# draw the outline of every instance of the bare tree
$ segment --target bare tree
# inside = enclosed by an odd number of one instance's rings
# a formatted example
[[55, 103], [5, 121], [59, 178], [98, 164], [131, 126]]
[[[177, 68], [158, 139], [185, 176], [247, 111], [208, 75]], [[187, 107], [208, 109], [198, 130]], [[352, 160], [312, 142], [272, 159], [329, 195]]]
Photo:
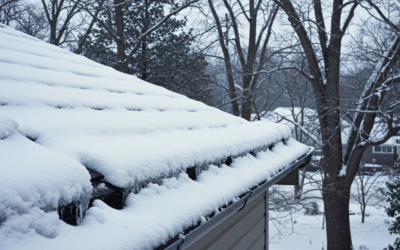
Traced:
[[[267, 118], [268, 120], [280, 123], [284, 123], [292, 128], [292, 136], [298, 141], [310, 146], [320, 148], [320, 140], [318, 116], [315, 110], [315, 101], [313, 97], [313, 92], [310, 84], [306, 78], [305, 78], [295, 70], [285, 70], [283, 71], [279, 71], [277, 75], [279, 76], [276, 80], [283, 90], [283, 94], [278, 102], [277, 101], [278, 108], [273, 111], [268, 113]], [[306, 178], [306, 173], [307, 169], [305, 168], [299, 170], [299, 185], [295, 185], [295, 195], [296, 199], [300, 199], [302, 194], [303, 189]]]
[[20, 4], [18, 0], [0, 0], [0, 23], [4, 24], [9, 25], [16, 19], [21, 11]]
[[[324, 157], [323, 166], [324, 170], [323, 195], [326, 215], [327, 231], [327, 244], [329, 250], [340, 249], [353, 249], [351, 238], [349, 218], [349, 202], [351, 185], [358, 171], [361, 158], [363, 153], [367, 147], [381, 144], [400, 130], [400, 126], [394, 122], [393, 109], [397, 104], [393, 103], [386, 113], [380, 110], [381, 101], [388, 90], [386, 87], [397, 83], [400, 76], [389, 76], [390, 70], [397, 60], [399, 53], [399, 45], [400, 39], [397, 26], [392, 23], [372, 1], [349, 1], [345, 3], [341, 0], [333, 0], [332, 9], [329, 14], [331, 19], [330, 33], [327, 32], [321, 1], [317, 0], [311, 1], [310, 5], [297, 5], [296, 0], [274, 0], [277, 5], [286, 13], [289, 22], [300, 41], [306, 57], [308, 72], [296, 69], [306, 75], [312, 86], [315, 96], [321, 131], [322, 152]], [[365, 85], [357, 106], [353, 109], [354, 115], [351, 119], [352, 123], [349, 139], [343, 156], [341, 132], [342, 114], [340, 100], [340, 76], [343, 38], [353, 18], [356, 9], [361, 3], [383, 21], [394, 32], [395, 38], [379, 62], [375, 66], [375, 70]], [[370, 137], [378, 115], [386, 122], [385, 133], [379, 138]], [[315, 19], [311, 18], [307, 6], [313, 6]], [[315, 27], [310, 30], [306, 27]], [[314, 38], [319, 39], [317, 44]], [[305, 9], [306, 14], [301, 11]]]
[[361, 222], [364, 223], [365, 221], [366, 211], [367, 205], [373, 205], [371, 206], [377, 205], [385, 199], [381, 195], [379, 189], [379, 185], [383, 181], [380, 181], [382, 176], [383, 176], [383, 172], [379, 172], [372, 170], [367, 169], [364, 163], [361, 164], [360, 168], [355, 178], [356, 189], [357, 193], [352, 193], [352, 198], [360, 204], [360, 209], [362, 217]]
[[19, 13], [19, 14], [15, 21], [16, 23], [16, 29], [30, 35], [38, 38], [44, 41], [48, 36], [49, 24], [47, 20], [43, 9], [41, 5], [34, 3], [25, 3], [20, 7], [24, 10]]
[[72, 21], [75, 16], [82, 10], [80, 6], [81, 0], [74, 1], [72, 0], [41, 0], [50, 30], [49, 33], [49, 38], [48, 42], [55, 45], [59, 46], [67, 42], [72, 34], [81, 24], [79, 21], [75, 25]]
[[[265, 3], [260, 0], [250, 0], [245, 4], [240, 1], [235, 1], [223, 0], [223, 6], [216, 6], [213, 0], [208, 0], [208, 6], [211, 12], [213, 23], [217, 33], [217, 42], [222, 55], [216, 54], [210, 56], [220, 59], [224, 63], [227, 82], [227, 87], [225, 88], [229, 95], [230, 100], [229, 102], [232, 106], [232, 113], [250, 121], [253, 107], [258, 111], [260, 110], [256, 105], [257, 94], [258, 88], [262, 82], [267, 81], [268, 72], [264, 71], [267, 63], [274, 53], [269, 52], [268, 45], [271, 37], [273, 24], [279, 8], [274, 4]], [[246, 23], [246, 29], [249, 32], [247, 37], [243, 37], [241, 26], [242, 21]], [[221, 21], [219, 14], [223, 8], [227, 14], [224, 16], [225, 20]], [[233, 44], [233, 53], [230, 53], [228, 45]], [[262, 24], [259, 26], [259, 18], [261, 15], [264, 19]], [[229, 30], [233, 29], [233, 38], [229, 38]], [[262, 108], [268, 107], [268, 103], [261, 104]], [[234, 79], [238, 72], [240, 79]], [[235, 61], [238, 62], [236, 67]]]
[[[315, 191], [320, 192], [320, 189], [316, 189], [311, 187], [314, 182], [308, 182], [306, 183], [310, 188], [306, 191], [304, 191], [304, 195], [300, 198], [296, 198], [296, 195], [295, 195], [283, 186], [275, 185], [269, 189], [269, 212], [270, 210], [269, 218], [270, 222], [277, 230], [279, 235], [284, 235], [286, 236], [294, 232], [294, 226], [297, 222], [295, 221], [294, 214], [299, 212], [303, 210], [307, 214], [312, 215], [316, 215], [320, 214], [319, 206], [315, 201], [321, 199], [320, 195], [315, 196], [314, 193]], [[271, 235], [272, 239], [278, 235]], [[284, 233], [281, 228], [284, 228], [286, 232]]]
[[88, 3], [85, 5], [85, 9], [89, 11], [91, 16], [91, 20], [90, 23], [88, 23], [86, 28], [83, 33], [79, 38], [77, 44], [75, 49], [74, 47], [74, 52], [77, 54], [81, 54], [88, 38], [91, 34], [92, 30], [103, 7], [105, 0], [100, 0], [89, 4]]

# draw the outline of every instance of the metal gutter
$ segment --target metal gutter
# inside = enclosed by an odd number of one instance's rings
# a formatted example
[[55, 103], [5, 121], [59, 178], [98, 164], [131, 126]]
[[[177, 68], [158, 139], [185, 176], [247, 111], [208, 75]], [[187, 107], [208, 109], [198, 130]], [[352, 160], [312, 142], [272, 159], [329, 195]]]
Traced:
[[182, 250], [186, 248], [194, 243], [201, 238], [210, 231], [216, 227], [230, 216], [244, 208], [246, 204], [264, 192], [270, 187], [287, 175], [291, 173], [294, 169], [305, 167], [309, 162], [314, 151], [314, 148], [310, 148], [308, 153], [297, 160], [288, 167], [283, 170], [276, 175], [260, 185], [256, 188], [246, 193], [242, 198], [235, 202], [219, 213], [214, 216], [206, 222], [197, 227], [185, 235], [182, 235], [172, 243], [167, 245], [165, 248], [158, 248], [156, 249], [173, 250]]

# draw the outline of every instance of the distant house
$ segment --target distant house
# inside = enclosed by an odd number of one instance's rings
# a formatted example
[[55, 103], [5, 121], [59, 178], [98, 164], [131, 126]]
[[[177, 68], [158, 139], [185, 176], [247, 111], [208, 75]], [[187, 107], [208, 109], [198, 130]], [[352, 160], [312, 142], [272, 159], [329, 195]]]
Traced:
[[363, 159], [367, 168], [373, 168], [377, 170], [383, 167], [392, 167], [397, 159], [398, 155], [400, 152], [400, 134], [392, 137], [385, 143], [378, 146], [372, 146], [367, 148], [363, 155]]
[[288, 126], [266, 122], [250, 122], [141, 80], [39, 40], [0, 24], [0, 249], [38, 249], [42, 250], [79, 249], [233, 249], [268, 249], [268, 188], [298, 168], [306, 166], [314, 149], [294, 140]]
[[279, 107], [272, 111], [273, 112], [269, 112], [261, 119], [273, 122], [283, 124], [287, 126], [291, 129], [292, 133], [292, 137], [297, 139], [308, 145], [315, 145], [315, 141], [302, 130], [298, 125], [302, 127], [316, 138], [319, 138], [320, 129], [317, 111], [309, 108], [291, 107]]
[[[315, 141], [305, 134], [302, 131], [296, 124], [301, 126], [316, 138], [320, 139], [319, 129], [319, 124], [317, 111], [307, 108], [302, 109], [298, 107], [278, 107], [273, 111], [267, 113], [263, 120], [267, 120], [271, 122], [276, 122], [290, 126], [292, 133], [292, 137], [297, 139], [308, 145], [312, 145], [316, 148], [313, 154], [313, 163], [318, 164], [322, 158], [322, 150], [316, 145]], [[367, 172], [383, 171], [385, 167], [392, 167], [400, 151], [400, 133], [396, 136], [394, 136], [382, 145], [368, 147], [364, 153], [362, 163]], [[345, 150], [349, 132], [351, 128], [350, 122], [342, 119], [342, 134], [343, 150]], [[382, 136], [379, 129], [375, 129], [372, 134], [376, 137]], [[313, 167], [311, 163], [307, 169], [313, 171], [320, 168]]]
[[[311, 165], [310, 163], [305, 170], [315, 172], [313, 171], [321, 170], [320, 163], [321, 158], [322, 160], [322, 151], [319, 144], [315, 141], [320, 139], [320, 128], [317, 111], [310, 108], [290, 107], [279, 107], [274, 110], [266, 113], [262, 120], [266, 120], [268, 121], [286, 125], [291, 129], [292, 137], [308, 145], [312, 145], [316, 149], [313, 153]], [[306, 134], [302, 129], [302, 128], [308, 132]]]

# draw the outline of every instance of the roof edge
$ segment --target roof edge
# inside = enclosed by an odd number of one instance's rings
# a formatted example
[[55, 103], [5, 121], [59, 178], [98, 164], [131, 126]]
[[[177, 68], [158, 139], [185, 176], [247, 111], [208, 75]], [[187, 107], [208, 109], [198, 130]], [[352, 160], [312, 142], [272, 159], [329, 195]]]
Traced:
[[182, 250], [193, 244], [203, 236], [216, 227], [233, 214], [243, 209], [247, 203], [254, 199], [284, 177], [289, 174], [295, 169], [305, 167], [309, 162], [314, 151], [314, 147], [310, 147], [308, 152], [294, 162], [288, 167], [284, 169], [276, 175], [272, 177], [268, 180], [261, 183], [253, 189], [243, 194], [243, 196], [238, 200], [219, 213], [214, 216], [204, 223], [196, 227], [195, 229], [184, 235], [180, 235], [179, 238], [175, 238], [173, 243], [166, 245], [158, 247], [157, 249], [168, 250]]

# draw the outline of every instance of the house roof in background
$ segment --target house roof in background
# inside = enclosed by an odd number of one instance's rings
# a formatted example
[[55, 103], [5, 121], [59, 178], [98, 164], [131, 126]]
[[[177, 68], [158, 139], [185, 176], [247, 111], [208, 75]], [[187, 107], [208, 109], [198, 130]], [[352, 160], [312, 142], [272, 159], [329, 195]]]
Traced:
[[[0, 248], [25, 249], [28, 243], [30, 249], [91, 249], [128, 249], [149, 249], [161, 244], [216, 209], [230, 202], [253, 186], [273, 176], [309, 151], [308, 147], [290, 138], [290, 129], [283, 125], [266, 122], [249, 122], [180, 95], [130, 76], [24, 34], [4, 25], [0, 25], [0, 172], [0, 215]], [[58, 206], [78, 199], [84, 204], [91, 192], [90, 176], [85, 166], [101, 173], [109, 183], [128, 190], [152, 182], [138, 193], [129, 195], [126, 207], [120, 211], [111, 208], [100, 201], [95, 201], [81, 225], [75, 228], [61, 222], [54, 210]], [[199, 176], [197, 181], [190, 180], [182, 171], [193, 166], [205, 169]], [[228, 157], [237, 157], [229, 168], [225, 165], [219, 168], [215, 165]], [[259, 152], [254, 158], [249, 151]]]
[[302, 109], [299, 107], [279, 107], [274, 110], [270, 112], [268, 112], [263, 120], [266, 120], [272, 122], [278, 122], [282, 124], [284, 124], [290, 127], [290, 128], [294, 128], [294, 124], [286, 120], [282, 120], [282, 116], [291, 121], [294, 121], [298, 123], [301, 121], [301, 113], [304, 112], [304, 116], [303, 118], [304, 123], [309, 124], [313, 126], [319, 125], [318, 116], [317, 111], [313, 110], [314, 109], [306, 108]]
[[396, 135], [398, 136], [393, 136], [387, 141], [382, 145], [385, 145], [400, 146], [400, 135]]

